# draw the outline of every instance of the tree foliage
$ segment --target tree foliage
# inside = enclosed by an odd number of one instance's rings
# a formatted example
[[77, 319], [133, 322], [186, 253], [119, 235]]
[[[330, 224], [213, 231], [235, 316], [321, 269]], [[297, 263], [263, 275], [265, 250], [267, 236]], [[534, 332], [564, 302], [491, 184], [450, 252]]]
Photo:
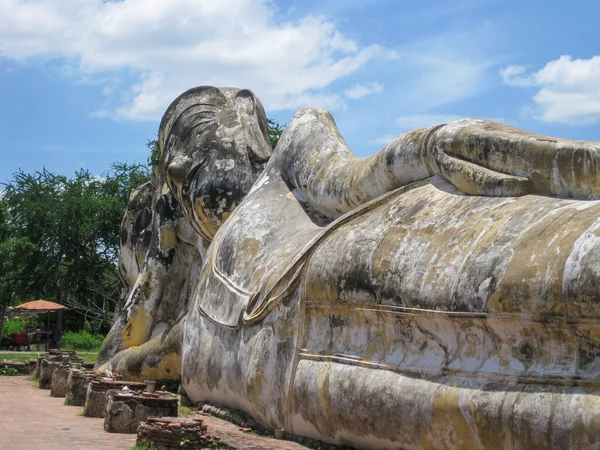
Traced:
[[155, 140], [147, 140], [146, 147], [150, 150], [150, 154], [148, 157], [147, 162], [150, 167], [159, 166], [160, 164], [160, 149], [158, 144], [158, 140], [154, 139]]
[[284, 130], [285, 125], [281, 126], [276, 120], [272, 119], [267, 119], [269, 127], [269, 137], [272, 148], [275, 149], [276, 146]]
[[[117, 163], [112, 165], [111, 170], [98, 177], [85, 170], [80, 170], [71, 178], [44, 170], [30, 174], [20, 171], [14, 174], [12, 180], [4, 186], [0, 211], [0, 265], [0, 303], [13, 304], [39, 298], [55, 301], [70, 307], [69, 319], [76, 321], [92, 320], [109, 324], [111, 320], [109, 311], [113, 311], [120, 294], [121, 285], [117, 271], [120, 225], [132, 189], [151, 178], [146, 166]], [[72, 312], [81, 313], [81, 317], [75, 317]]]

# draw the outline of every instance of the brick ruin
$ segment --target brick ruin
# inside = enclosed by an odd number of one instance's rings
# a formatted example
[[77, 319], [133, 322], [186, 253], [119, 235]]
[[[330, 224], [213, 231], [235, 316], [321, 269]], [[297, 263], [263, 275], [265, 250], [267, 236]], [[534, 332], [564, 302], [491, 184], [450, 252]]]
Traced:
[[138, 392], [127, 394], [120, 392], [115, 392], [110, 395], [108, 401], [106, 408], [106, 415], [104, 421], [104, 429], [109, 432], [126, 433], [136, 433], [138, 425], [140, 422], [152, 416], [178, 417], [178, 397], [168, 393], [150, 393], [138, 391]]
[[208, 434], [206, 426], [201, 418], [186, 419], [165, 417], [151, 417], [139, 423], [136, 442], [139, 446], [150, 447], [159, 450], [166, 449], [189, 449], [220, 448], [229, 448], [212, 436]]
[[65, 398], [65, 404], [75, 406], [84, 406], [86, 402], [87, 391], [89, 383], [93, 380], [98, 380], [109, 376], [106, 372], [102, 372], [87, 370], [84, 368], [72, 368], [69, 372], [67, 383], [67, 390]]
[[[71, 366], [71, 364], [82, 364], [83, 362], [82, 358], [77, 358], [75, 352], [67, 351], [52, 351], [47, 354], [40, 355], [37, 362], [36, 373], [39, 383], [39, 387], [43, 389], [51, 389], [54, 372], [61, 366]], [[66, 376], [68, 376], [68, 372], [61, 374], [65, 376], [64, 382], [66, 387]]]
[[119, 392], [126, 386], [132, 390], [140, 390], [145, 388], [145, 383], [128, 381], [123, 381], [115, 379], [111, 380], [107, 380], [105, 376], [100, 378], [96, 378], [90, 381], [87, 387], [86, 395], [84, 405], [84, 416], [90, 417], [104, 418], [109, 397], [114, 393]]

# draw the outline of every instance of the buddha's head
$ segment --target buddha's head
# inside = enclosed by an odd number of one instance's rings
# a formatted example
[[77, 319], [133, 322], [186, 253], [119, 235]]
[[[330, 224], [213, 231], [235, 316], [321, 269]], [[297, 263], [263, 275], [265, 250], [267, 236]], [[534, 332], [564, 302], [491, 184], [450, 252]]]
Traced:
[[250, 90], [201, 86], [189, 90], [181, 95], [170, 105], [162, 119], [159, 131], [159, 146], [169, 187], [181, 205], [182, 212], [198, 232], [210, 242], [217, 230], [247, 194], [262, 171], [271, 154], [267, 119], [262, 105]]

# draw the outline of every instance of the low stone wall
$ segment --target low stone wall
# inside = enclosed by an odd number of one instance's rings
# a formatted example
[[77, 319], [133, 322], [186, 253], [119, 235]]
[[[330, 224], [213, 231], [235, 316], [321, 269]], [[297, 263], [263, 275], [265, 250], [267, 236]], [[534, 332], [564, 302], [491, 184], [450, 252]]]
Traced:
[[40, 363], [40, 372], [38, 377], [39, 385], [40, 389], [51, 389], [52, 379], [53, 374], [55, 370], [63, 364], [63, 356], [48, 356], [43, 358]]
[[77, 358], [75, 352], [69, 351], [52, 351], [49, 353], [38, 357], [37, 369], [36, 370], [36, 375], [39, 381], [39, 387], [43, 389], [51, 389], [52, 383], [52, 378], [55, 370], [62, 365], [81, 364], [84, 360]]
[[104, 430], [109, 432], [126, 433], [136, 433], [138, 424], [152, 416], [160, 416], [177, 417], [178, 411], [178, 400], [176, 396], [169, 394], [152, 394], [148, 393], [138, 394], [124, 394], [117, 392], [112, 394], [108, 400], [104, 425]]
[[67, 383], [67, 391], [65, 399], [65, 404], [75, 406], [84, 406], [86, 401], [88, 387], [90, 382], [95, 379], [98, 379], [109, 376], [106, 372], [98, 372], [82, 369], [77, 369], [73, 368], [69, 372]]
[[20, 362], [16, 362], [8, 360], [4, 360], [6, 361], [0, 362], [0, 368], [6, 367], [7, 368], [12, 368], [17, 371], [21, 374], [26, 375], [32, 374], [35, 370], [36, 364], [36, 360], [32, 360]]
[[87, 417], [95, 417], [104, 418], [106, 414], [106, 407], [108, 402], [108, 398], [114, 393], [119, 392], [125, 386], [132, 390], [140, 390], [145, 388], [145, 383], [116, 380], [106, 380], [102, 378], [97, 378], [90, 381], [87, 387], [84, 409], [84, 415]]
[[146, 420], [141, 422], [138, 427], [136, 443], [140, 446], [153, 448], [158, 450], [167, 449], [193, 449], [216, 448], [229, 448], [207, 433], [207, 428], [203, 423], [202, 418], [187, 419], [183, 419], [164, 417], [151, 417]]

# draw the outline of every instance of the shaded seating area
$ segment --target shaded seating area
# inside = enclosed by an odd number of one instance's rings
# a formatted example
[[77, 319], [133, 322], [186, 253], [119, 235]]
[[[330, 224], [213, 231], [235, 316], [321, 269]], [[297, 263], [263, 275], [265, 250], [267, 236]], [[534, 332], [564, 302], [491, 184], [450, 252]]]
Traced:
[[[12, 333], [7, 337], [4, 337], [0, 343], [0, 348], [4, 350], [23, 351], [48, 351], [53, 348], [55, 349], [60, 347], [60, 339], [61, 331], [57, 322], [51, 322], [51, 317], [52, 313], [66, 309], [66, 306], [53, 302], [41, 299], [24, 303], [9, 310], [10, 316], [23, 318], [25, 322], [22, 328], [18, 332]], [[40, 317], [40, 315], [46, 315], [46, 317]]]

